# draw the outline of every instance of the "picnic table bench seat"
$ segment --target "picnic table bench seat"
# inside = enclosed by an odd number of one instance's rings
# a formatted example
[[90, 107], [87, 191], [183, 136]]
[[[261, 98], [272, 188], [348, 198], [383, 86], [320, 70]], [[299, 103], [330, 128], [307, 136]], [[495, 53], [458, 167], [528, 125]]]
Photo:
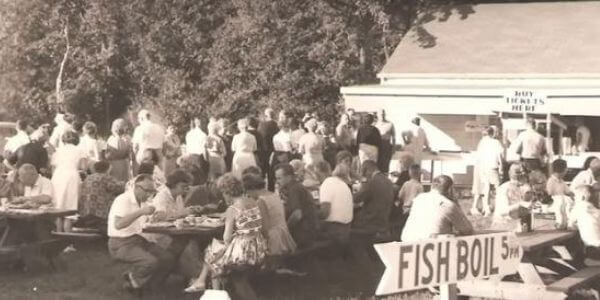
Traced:
[[89, 228], [91, 229], [80, 231], [62, 232], [52, 231], [52, 235], [58, 238], [64, 239], [70, 241], [89, 241], [103, 239], [105, 236], [97, 230]]
[[562, 292], [566, 294], [582, 286], [595, 280], [600, 279], [600, 266], [595, 266], [591, 267], [587, 267], [555, 282], [551, 284], [547, 287], [548, 290]]

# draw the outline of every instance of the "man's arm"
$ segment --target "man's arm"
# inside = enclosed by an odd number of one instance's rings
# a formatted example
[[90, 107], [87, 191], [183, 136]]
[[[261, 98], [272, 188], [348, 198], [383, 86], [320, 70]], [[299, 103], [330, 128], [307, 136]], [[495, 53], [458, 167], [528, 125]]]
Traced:
[[369, 188], [371, 183], [369, 182], [365, 182], [367, 183], [362, 183], [359, 190], [354, 196], [354, 201], [355, 203], [366, 202], [368, 201], [369, 193], [370, 195], [370, 190]]
[[145, 215], [149, 215], [153, 213], [154, 213], [155, 209], [153, 206], [148, 205], [137, 210], [124, 216], [116, 216], [115, 219], [115, 228], [119, 230], [125, 228], [129, 226], [140, 217]]
[[472, 225], [458, 204], [454, 203], [451, 209], [450, 220], [456, 232], [460, 235], [470, 235], [474, 233], [474, 230]]

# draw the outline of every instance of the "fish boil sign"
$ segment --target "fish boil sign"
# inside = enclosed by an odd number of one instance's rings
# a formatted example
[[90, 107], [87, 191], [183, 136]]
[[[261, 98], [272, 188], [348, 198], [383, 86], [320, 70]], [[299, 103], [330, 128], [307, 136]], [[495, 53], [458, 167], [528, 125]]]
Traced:
[[383, 295], [447, 284], [451, 284], [460, 281], [486, 278], [491, 276], [512, 274], [516, 272], [523, 253], [515, 234], [511, 232], [496, 233], [440, 239], [431, 239], [408, 243], [396, 242], [374, 245], [386, 268], [376, 291], [376, 295]]

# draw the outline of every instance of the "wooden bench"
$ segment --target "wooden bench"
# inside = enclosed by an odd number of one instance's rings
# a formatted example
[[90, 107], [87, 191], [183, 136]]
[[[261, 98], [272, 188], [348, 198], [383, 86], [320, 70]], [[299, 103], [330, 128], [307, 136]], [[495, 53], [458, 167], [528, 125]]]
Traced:
[[[306, 263], [311, 271], [314, 271], [320, 274], [320, 267], [314, 256], [319, 254], [326, 250], [330, 249], [334, 244], [330, 241], [315, 241], [313, 244], [307, 247], [298, 249], [294, 252], [289, 254], [278, 256], [271, 256], [271, 258], [277, 258], [285, 261], [296, 260], [306, 258], [308, 259]], [[258, 271], [254, 269], [248, 269], [250, 270], [233, 272], [228, 276], [228, 280], [230, 283], [233, 291], [240, 299], [251, 300], [259, 299], [258, 298], [248, 279], [248, 278]]]
[[594, 267], [587, 267], [555, 282], [551, 284], [547, 287], [548, 290], [562, 292], [566, 294], [590, 282], [600, 278], [600, 267], [596, 266]]
[[76, 231], [66, 232], [62, 232], [52, 231], [52, 235], [56, 237], [70, 242], [85, 241], [94, 241], [106, 238], [106, 237], [97, 230], [93, 229], [88, 229], [90, 230]]

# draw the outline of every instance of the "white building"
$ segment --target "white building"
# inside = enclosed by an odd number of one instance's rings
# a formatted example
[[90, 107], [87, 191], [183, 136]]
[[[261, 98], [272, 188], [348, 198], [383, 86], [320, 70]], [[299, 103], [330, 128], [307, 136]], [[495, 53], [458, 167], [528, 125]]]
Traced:
[[[415, 28], [406, 35], [379, 74], [380, 84], [372, 85], [341, 87], [346, 106], [359, 111], [373, 111], [384, 107], [390, 121], [394, 122], [397, 128], [403, 128], [413, 115], [419, 115], [429, 136], [433, 150], [469, 152], [475, 149], [481, 136], [480, 129], [488, 125], [504, 125], [505, 130], [514, 127], [508, 119], [523, 117], [523, 113], [533, 110], [543, 122], [551, 119], [555, 154], [561, 154], [559, 134], [570, 135], [571, 127], [563, 133], [561, 129], [573, 124], [575, 116], [583, 116], [592, 133], [591, 151], [600, 150], [600, 119], [600, 2], [553, 2], [549, 3], [513, 3], [472, 5], [472, 14], [464, 15], [454, 12], [447, 20], [443, 16], [422, 25], [424, 29], [432, 35], [435, 42], [433, 47], [421, 47]], [[507, 97], [522, 94], [517, 101], [530, 102], [523, 105], [507, 104]], [[464, 166], [453, 166], [444, 173], [466, 173]], [[505, 132], [505, 139], [517, 133]], [[579, 165], [584, 158], [573, 158]]]

